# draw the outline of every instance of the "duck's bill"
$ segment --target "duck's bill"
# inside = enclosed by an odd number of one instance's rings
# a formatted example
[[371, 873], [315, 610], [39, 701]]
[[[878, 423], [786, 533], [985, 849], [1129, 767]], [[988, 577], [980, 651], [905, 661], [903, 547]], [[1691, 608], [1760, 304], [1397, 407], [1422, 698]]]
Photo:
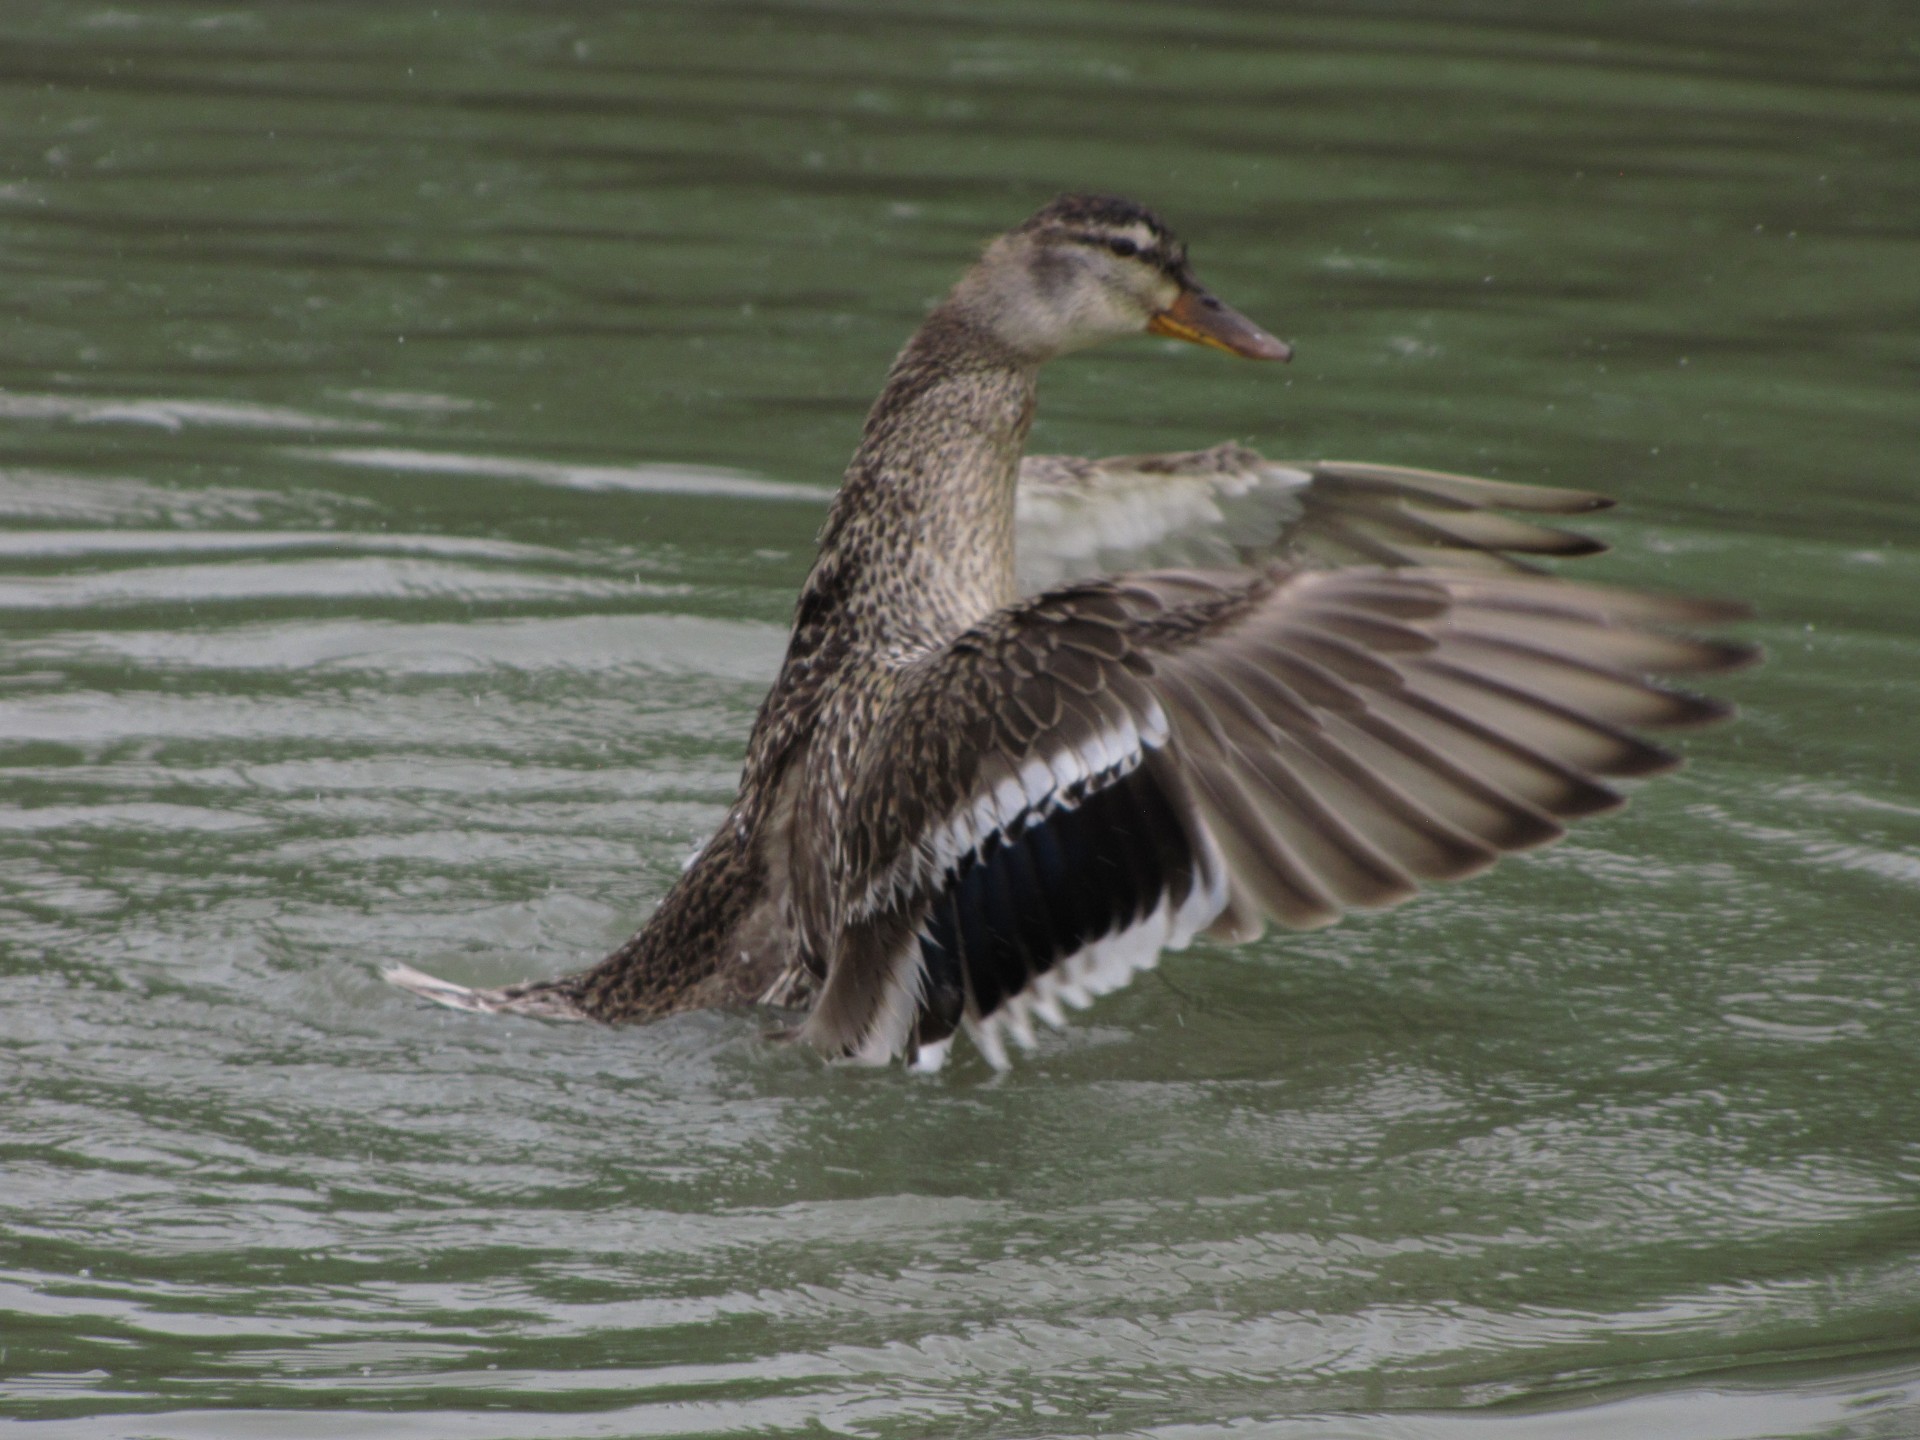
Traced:
[[1169, 308], [1153, 316], [1147, 327], [1151, 333], [1215, 348], [1247, 358], [1288, 361], [1293, 349], [1202, 289], [1184, 290]]

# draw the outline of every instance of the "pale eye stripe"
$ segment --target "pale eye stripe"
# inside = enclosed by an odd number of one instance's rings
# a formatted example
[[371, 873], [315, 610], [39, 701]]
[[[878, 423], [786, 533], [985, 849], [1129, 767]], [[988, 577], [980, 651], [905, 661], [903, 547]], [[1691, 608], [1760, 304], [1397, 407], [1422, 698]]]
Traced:
[[1142, 223], [1135, 222], [1122, 229], [1106, 231], [1072, 230], [1068, 232], [1072, 239], [1096, 248], [1110, 249], [1116, 241], [1132, 244], [1138, 259], [1163, 270], [1173, 270], [1181, 263], [1182, 257], [1176, 250], [1168, 247], [1162, 238]]

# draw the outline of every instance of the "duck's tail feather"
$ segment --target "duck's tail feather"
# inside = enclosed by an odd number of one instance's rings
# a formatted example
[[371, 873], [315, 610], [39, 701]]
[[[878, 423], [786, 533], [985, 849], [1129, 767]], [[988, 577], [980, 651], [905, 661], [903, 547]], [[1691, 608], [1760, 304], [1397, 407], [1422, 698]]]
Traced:
[[476, 989], [434, 977], [398, 962], [383, 969], [380, 976], [389, 983], [419, 997], [453, 1009], [477, 1013], [507, 1013], [576, 1021], [591, 1018], [582, 1003], [577, 977], [562, 977], [556, 980], [523, 982], [494, 989]]

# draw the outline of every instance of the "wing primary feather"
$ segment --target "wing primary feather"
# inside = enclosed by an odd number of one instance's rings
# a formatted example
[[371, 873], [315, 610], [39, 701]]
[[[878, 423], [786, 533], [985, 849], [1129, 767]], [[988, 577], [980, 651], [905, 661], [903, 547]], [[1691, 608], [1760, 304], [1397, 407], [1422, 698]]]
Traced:
[[1460, 509], [1447, 516], [1400, 505], [1390, 512], [1409, 530], [1435, 548], [1450, 549], [1462, 548], [1550, 555], [1572, 558], [1605, 553], [1609, 547], [1602, 541], [1580, 534], [1473, 509]]
[[1617, 723], [1664, 728], [1691, 727], [1726, 719], [1734, 708], [1725, 701], [1662, 685], [1575, 656], [1505, 636], [1469, 630], [1453, 630], [1448, 636], [1448, 653], [1470, 662], [1473, 669], [1527, 688], [1550, 682], [1557, 692], [1577, 694], [1580, 712]]
[[[1590, 775], [1444, 701], [1411, 686], [1394, 699], [1423, 718], [1427, 733], [1446, 736], [1455, 746], [1461, 767], [1484, 775], [1489, 768], [1506, 776], [1509, 784], [1542, 791], [1538, 794], [1526, 793], [1526, 800], [1560, 820], [1604, 813], [1624, 804], [1623, 797]], [[1501, 781], [1493, 780], [1496, 789], [1503, 788]]]
[[1354, 605], [1334, 603], [1317, 603], [1304, 616], [1317, 627], [1351, 644], [1356, 644], [1376, 655], [1386, 655], [1429, 652], [1438, 644], [1431, 632]]
[[[1525, 849], [1548, 843], [1564, 835], [1564, 828], [1547, 809], [1532, 799], [1505, 789], [1436, 744], [1431, 737], [1435, 727], [1416, 709], [1413, 728], [1396, 717], [1393, 706], [1351, 718], [1348, 723], [1360, 735], [1379, 746], [1385, 758], [1399, 757], [1407, 763], [1400, 773], [1403, 781], [1417, 780], [1440, 792], [1428, 808], [1449, 815], [1478, 839], [1501, 850]], [[1556, 786], [1564, 783], [1559, 771], [1550, 772]], [[1452, 719], [1448, 716], [1444, 728], [1452, 730]]]
[[1395, 689], [1401, 684], [1401, 672], [1370, 650], [1328, 630], [1303, 624], [1289, 629], [1286, 638], [1295, 656], [1300, 659], [1309, 659], [1343, 680], [1370, 689]]
[[1169, 670], [1162, 678], [1162, 693], [1184, 741], [1185, 775], [1208, 832], [1220, 848], [1236, 891], [1228, 903], [1236, 908], [1240, 893], [1253, 900], [1261, 911], [1291, 928], [1315, 928], [1337, 918], [1337, 906], [1247, 803], [1232, 758], [1236, 748], [1205, 699], [1191, 688], [1192, 678]]
[[1360, 713], [1368, 708], [1366, 699], [1342, 678], [1311, 657], [1275, 647], [1262, 652], [1255, 663], [1263, 663], [1312, 706], [1337, 714]]
[[[1564, 829], [1540, 807], [1496, 785], [1433, 742], [1434, 724], [1416, 719], [1417, 731], [1388, 717], [1388, 710], [1404, 710], [1404, 696], [1396, 696], [1392, 705], [1342, 705], [1340, 713], [1328, 716], [1325, 723], [1346, 725], [1375, 744], [1381, 761], [1400, 760], [1403, 776], [1419, 778], [1424, 789], [1438, 788], [1443, 794], [1435, 803], [1459, 822], [1464, 808], [1481, 812], [1468, 833], [1501, 849], [1524, 848], [1558, 839]], [[1182, 716], [1191, 747], [1219, 752], [1232, 748], [1205, 701], [1192, 692], [1188, 676], [1169, 667], [1160, 678], [1163, 693]], [[1286, 686], [1280, 676], [1251, 667], [1265, 685]], [[1312, 666], [1300, 672], [1319, 683]], [[1560, 771], [1552, 773], [1556, 786], [1565, 784]], [[1443, 734], [1455, 728], [1449, 716], [1443, 726]]]
[[1211, 833], [1222, 849], [1237, 880], [1247, 887], [1265, 913], [1291, 929], [1317, 929], [1339, 918], [1339, 905], [1248, 801], [1237, 778], [1203, 766], [1195, 766], [1192, 778]]
[[[1480, 575], [1451, 577], [1447, 587], [1461, 613], [1484, 610], [1570, 618], [1601, 624], [1704, 626], [1731, 624], [1752, 618], [1752, 608], [1743, 602], [1715, 598], [1607, 587], [1556, 578], [1549, 581], [1523, 577]], [[1743, 656], [1737, 663], [1749, 663], [1759, 656], [1758, 648], [1727, 642]]]
[[[1272, 707], [1276, 720], [1296, 744], [1361, 797], [1362, 805], [1334, 807], [1341, 814], [1369, 815], [1399, 836], [1385, 848], [1421, 879], [1454, 878], [1485, 867], [1498, 853], [1486, 841], [1467, 830], [1390, 778], [1414, 765], [1425, 771], [1425, 790], [1455, 790], [1473, 808], [1495, 807], [1503, 816], [1510, 813], [1529, 831], [1544, 823], [1557, 836], [1558, 828], [1530, 806], [1516, 812], [1509, 797], [1476, 780], [1464, 782], [1430, 748], [1384, 744], [1369, 728], [1336, 716], [1309, 726], [1286, 725], [1286, 718], [1302, 702], [1278, 677], [1238, 656], [1228, 656], [1218, 668], [1226, 672], [1264, 708]], [[1358, 759], [1351, 748], [1356, 740], [1366, 747], [1371, 763]]]
[[1273, 670], [1236, 651], [1226, 651], [1212, 668], [1213, 674], [1229, 676], [1244, 690], [1265, 702], [1261, 707], [1273, 724], [1290, 732], [1312, 732], [1324, 728], [1328, 718]]
[[[1327, 516], [1318, 519], [1316, 523], [1322, 537], [1344, 547], [1363, 562], [1397, 568], [1414, 565], [1419, 557], [1365, 532], [1350, 523]], [[1522, 561], [1510, 561], [1514, 565], [1525, 565]]]
[[1502, 481], [1417, 468], [1344, 461], [1325, 461], [1306, 467], [1316, 473], [1389, 495], [1403, 495], [1409, 490], [1471, 509], [1490, 507], [1527, 512], [1561, 514], [1585, 513], [1610, 508], [1617, 502], [1601, 494], [1570, 489]]
[[[1608, 721], [1574, 709], [1557, 700], [1438, 657], [1424, 657], [1410, 664], [1415, 678], [1451, 684], [1455, 693], [1422, 695], [1466, 718], [1467, 714], [1457, 702], [1479, 702], [1480, 712], [1470, 718], [1486, 737], [1497, 737], [1507, 752], [1572, 773], [1589, 770], [1610, 776], [1635, 777], [1664, 773], [1680, 765], [1680, 756]], [[1566, 755], [1579, 745], [1585, 752], [1569, 760], [1510, 732], [1508, 727], [1554, 730], [1554, 749]], [[1427, 687], [1415, 683], [1415, 690], [1427, 691]]]
[[[1253, 797], [1264, 798], [1263, 815], [1274, 832], [1288, 837], [1292, 853], [1303, 867], [1313, 870], [1324, 892], [1348, 906], [1380, 907], [1408, 897], [1418, 888], [1410, 874], [1340, 815], [1339, 807], [1328, 802], [1307, 772], [1321, 768], [1312, 751], [1275, 726], [1255, 702], [1236, 686], [1231, 675], [1221, 670], [1214, 675], [1214, 693], [1232, 709], [1222, 726], [1235, 748], [1236, 767]], [[1235, 741], [1233, 718], [1251, 732], [1252, 745]]]

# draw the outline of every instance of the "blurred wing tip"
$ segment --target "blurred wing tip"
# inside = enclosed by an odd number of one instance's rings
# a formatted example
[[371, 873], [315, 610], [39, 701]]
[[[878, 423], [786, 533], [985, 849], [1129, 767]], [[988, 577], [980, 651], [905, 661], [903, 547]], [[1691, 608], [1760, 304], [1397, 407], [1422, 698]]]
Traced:
[[1709, 641], [1708, 645], [1712, 653], [1712, 662], [1707, 668], [1717, 673], [1751, 668], [1763, 662], [1766, 658], [1764, 648], [1758, 644], [1739, 641]]
[[[1692, 729], [1725, 723], [1738, 715], [1738, 706], [1729, 701], [1688, 691], [1672, 691], [1673, 696], [1686, 704], [1684, 711], [1661, 722], [1661, 729]], [[1672, 769], [1682, 762], [1679, 757], [1675, 755]]]

